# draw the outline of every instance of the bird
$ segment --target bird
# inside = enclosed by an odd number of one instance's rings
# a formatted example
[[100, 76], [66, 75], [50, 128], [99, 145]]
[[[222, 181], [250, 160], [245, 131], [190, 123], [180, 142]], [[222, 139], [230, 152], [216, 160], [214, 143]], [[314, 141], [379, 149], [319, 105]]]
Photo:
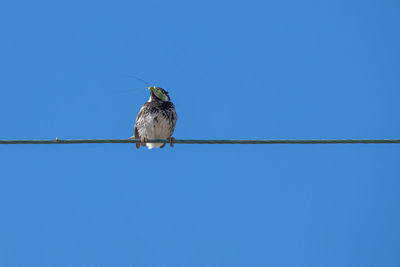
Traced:
[[173, 147], [176, 139], [172, 137], [173, 132], [174, 132], [177, 119], [177, 115], [174, 104], [172, 103], [168, 92], [162, 88], [153, 86], [149, 86], [150, 96], [149, 100], [142, 106], [136, 118], [133, 138], [141, 140], [141, 143], [136, 143], [136, 148], [140, 149], [140, 146], [146, 146], [150, 149], [155, 148], [163, 148], [167, 143], [147, 143], [147, 139], [169, 139], [171, 148]]

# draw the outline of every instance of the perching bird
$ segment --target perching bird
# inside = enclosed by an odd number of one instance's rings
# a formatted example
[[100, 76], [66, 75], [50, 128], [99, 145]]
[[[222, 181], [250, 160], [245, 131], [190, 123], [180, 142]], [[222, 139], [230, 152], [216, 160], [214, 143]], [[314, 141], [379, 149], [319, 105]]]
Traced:
[[147, 143], [147, 139], [169, 139], [171, 147], [174, 145], [175, 140], [172, 136], [176, 125], [177, 117], [174, 104], [171, 101], [167, 91], [159, 87], [151, 86], [147, 88], [150, 90], [150, 98], [141, 108], [137, 116], [134, 131], [134, 139], [141, 139], [141, 143], [136, 143], [136, 147], [139, 148], [146, 145], [150, 149], [157, 147], [163, 148], [166, 143]]

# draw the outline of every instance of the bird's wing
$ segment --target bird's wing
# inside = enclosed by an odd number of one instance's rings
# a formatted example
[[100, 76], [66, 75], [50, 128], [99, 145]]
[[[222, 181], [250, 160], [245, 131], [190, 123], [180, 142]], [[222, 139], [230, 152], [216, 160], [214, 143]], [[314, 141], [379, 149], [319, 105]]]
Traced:
[[174, 132], [177, 119], [177, 114], [175, 108], [173, 108], [172, 113], [172, 122], [171, 137], [173, 133]]
[[[144, 110], [145, 108], [146, 110], [148, 102], [146, 102], [142, 107], [139, 112], [136, 118], [134, 130], [134, 138], [137, 139], [141, 139], [140, 134], [139, 136], [139, 132], [137, 128], [138, 121], [140, 121]], [[139, 148], [140, 146], [140, 144], [138, 143], [136, 143], [136, 147]]]

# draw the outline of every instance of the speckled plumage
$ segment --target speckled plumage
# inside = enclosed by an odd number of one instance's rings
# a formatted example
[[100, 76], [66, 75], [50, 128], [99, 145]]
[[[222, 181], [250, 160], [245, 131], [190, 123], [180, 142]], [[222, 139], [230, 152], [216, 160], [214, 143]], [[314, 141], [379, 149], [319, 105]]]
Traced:
[[[174, 131], [177, 119], [177, 115], [176, 113], [174, 104], [170, 100], [167, 92], [164, 90], [168, 97], [167, 101], [163, 101], [158, 98], [154, 95], [152, 91], [150, 97], [149, 101], [144, 104], [137, 115], [134, 132], [134, 139], [140, 139], [144, 138], [149, 139], [167, 139], [171, 137]], [[145, 143], [150, 150], [154, 147], [158, 147], [162, 148], [166, 145], [162, 143]], [[139, 148], [140, 144], [136, 143], [136, 147]]]

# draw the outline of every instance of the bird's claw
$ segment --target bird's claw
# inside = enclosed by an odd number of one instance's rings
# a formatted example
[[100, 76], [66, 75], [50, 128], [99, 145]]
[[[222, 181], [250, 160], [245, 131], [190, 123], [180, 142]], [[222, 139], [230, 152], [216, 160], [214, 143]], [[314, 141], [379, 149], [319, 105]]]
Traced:
[[171, 137], [169, 138], [170, 144], [171, 145], [169, 146], [174, 147], [175, 142], [175, 138]]
[[146, 137], [142, 137], [141, 140], [141, 146], [146, 146], [147, 140], [147, 138]]

